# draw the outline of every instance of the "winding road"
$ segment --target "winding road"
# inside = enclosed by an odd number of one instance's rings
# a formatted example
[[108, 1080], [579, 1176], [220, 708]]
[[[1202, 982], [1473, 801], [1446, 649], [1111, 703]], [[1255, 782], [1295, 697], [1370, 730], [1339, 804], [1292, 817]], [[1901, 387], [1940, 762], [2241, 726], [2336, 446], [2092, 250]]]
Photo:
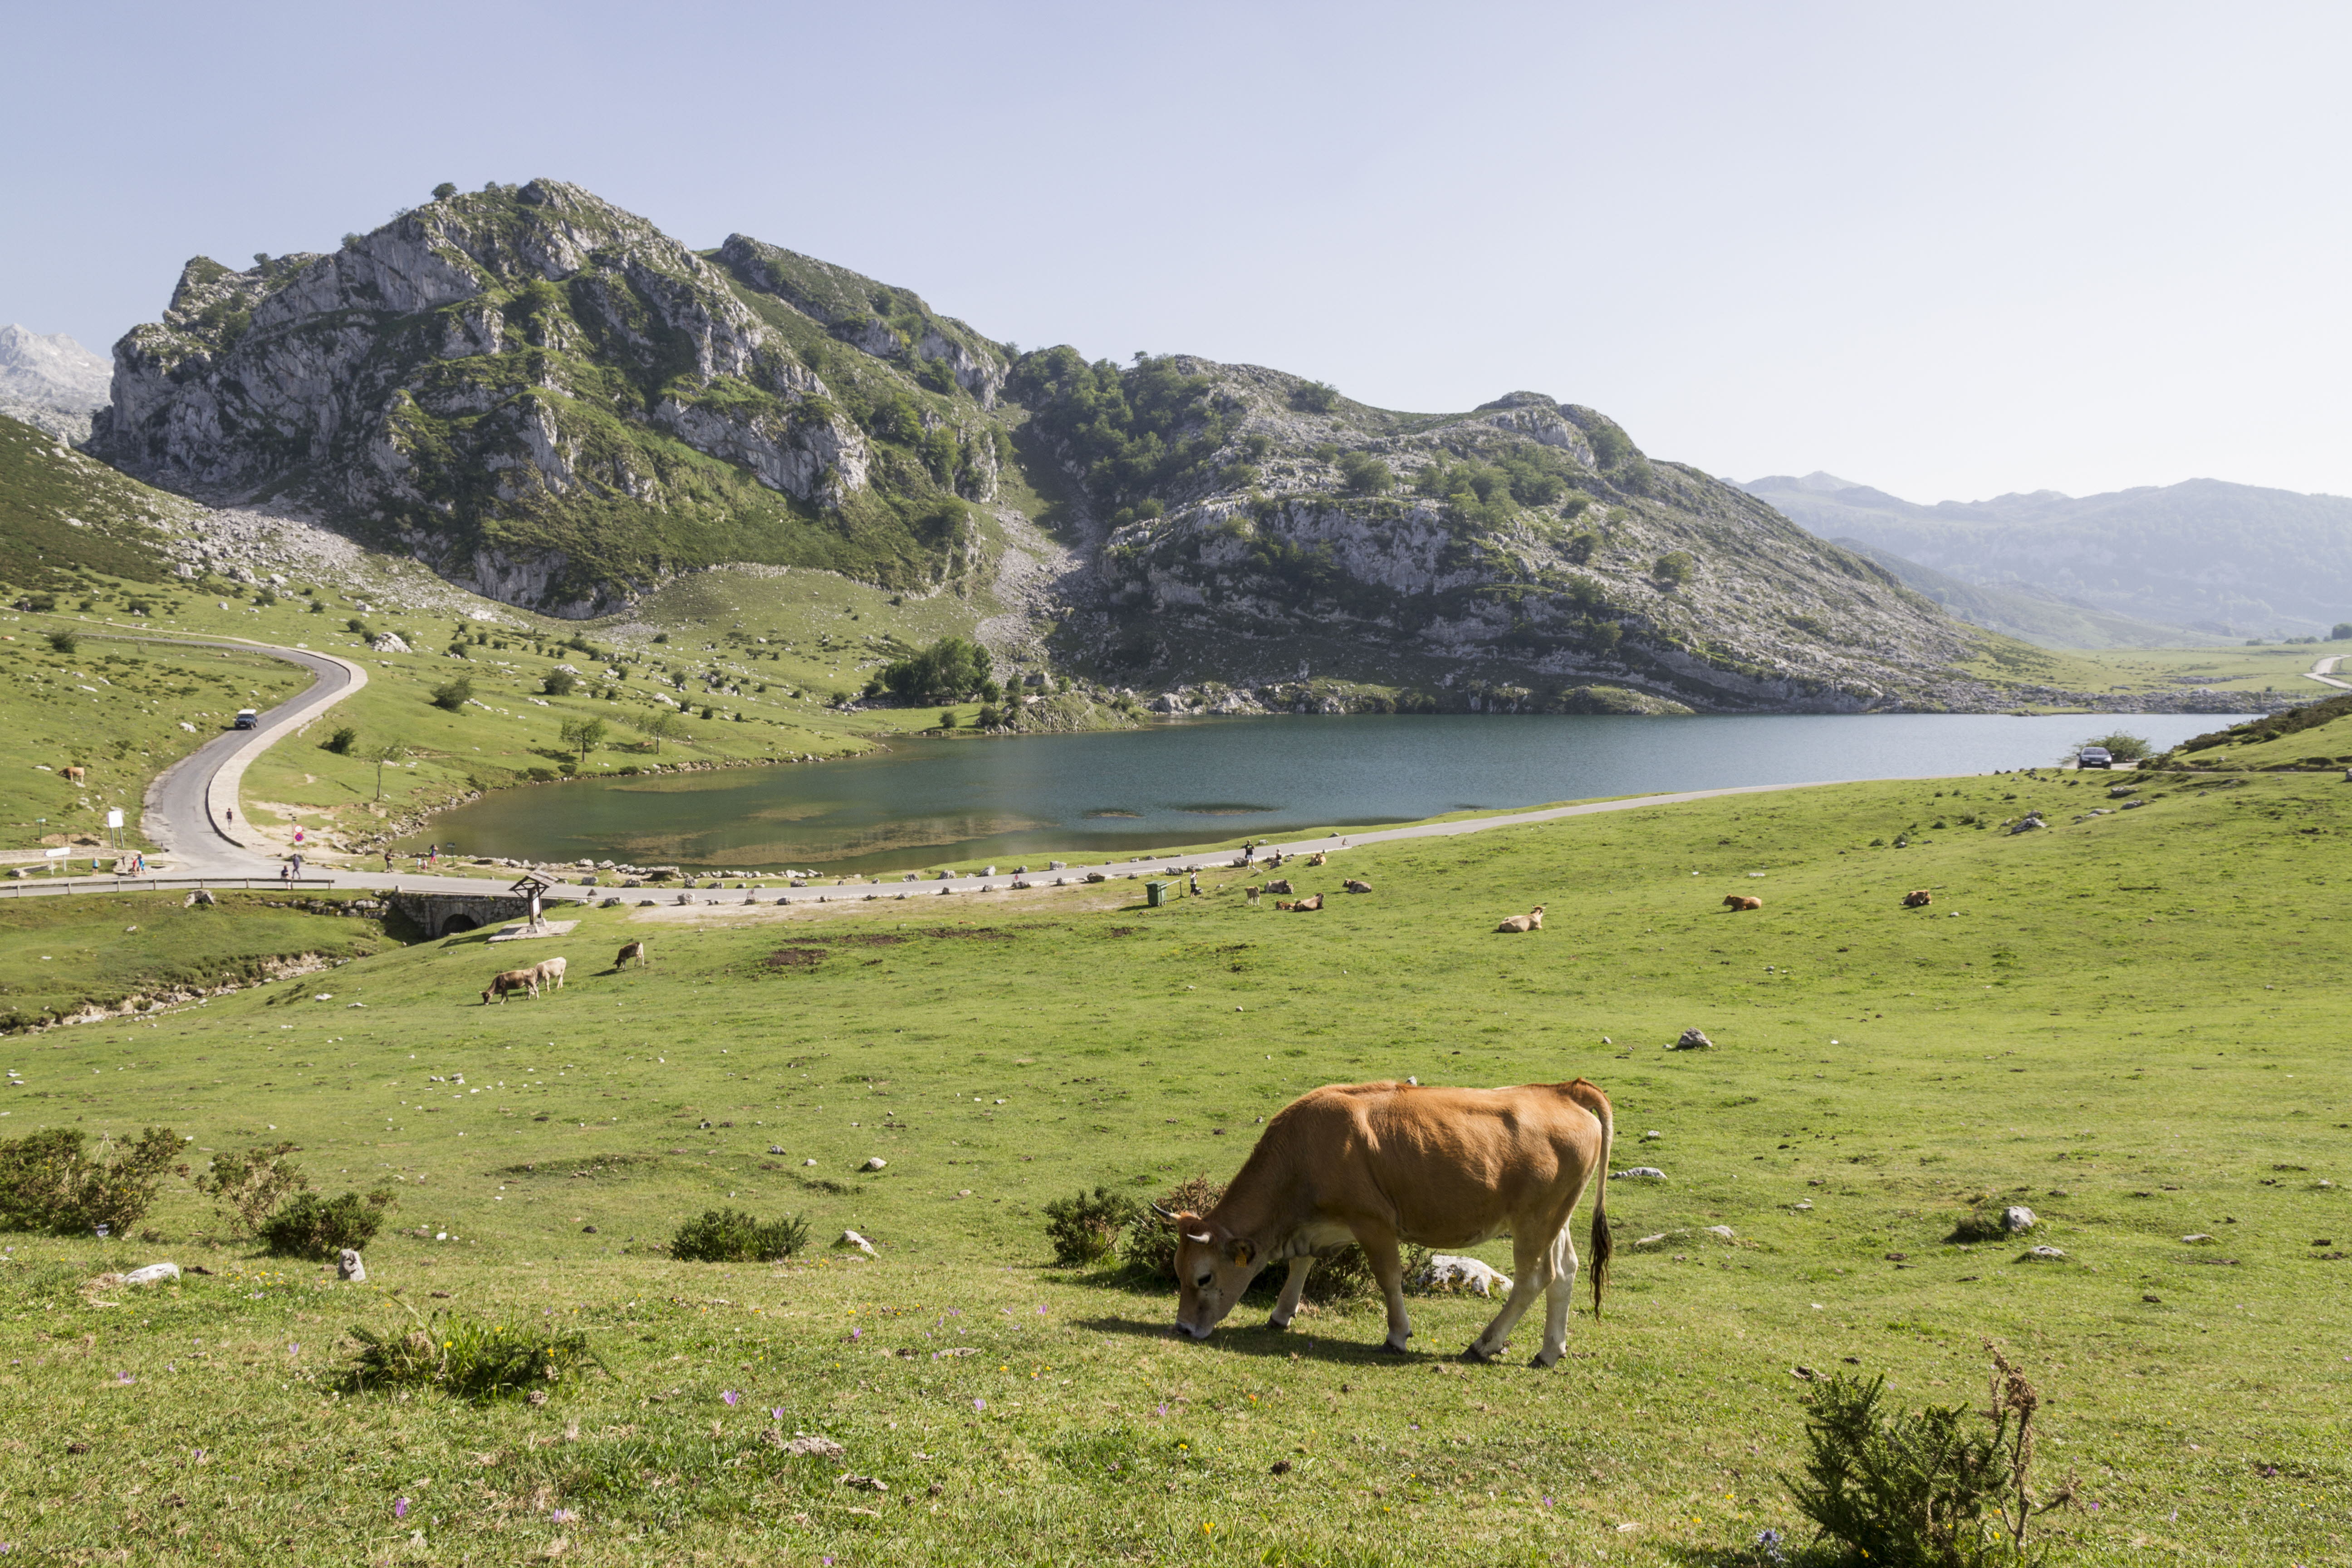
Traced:
[[2346, 656], [2338, 655], [2321, 658], [2305, 674], [2306, 678], [2340, 689], [2352, 690], [2352, 681], [2339, 678], [2335, 673]]

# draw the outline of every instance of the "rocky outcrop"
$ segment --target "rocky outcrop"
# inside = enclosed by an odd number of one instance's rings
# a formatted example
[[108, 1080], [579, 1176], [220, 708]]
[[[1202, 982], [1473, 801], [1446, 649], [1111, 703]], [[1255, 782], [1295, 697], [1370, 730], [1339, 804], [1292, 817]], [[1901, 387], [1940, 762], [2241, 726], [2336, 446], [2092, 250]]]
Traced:
[[61, 439], [78, 443], [89, 437], [93, 415], [109, 402], [110, 363], [66, 334], [37, 334], [17, 324], [0, 327], [0, 414], [32, 425]]

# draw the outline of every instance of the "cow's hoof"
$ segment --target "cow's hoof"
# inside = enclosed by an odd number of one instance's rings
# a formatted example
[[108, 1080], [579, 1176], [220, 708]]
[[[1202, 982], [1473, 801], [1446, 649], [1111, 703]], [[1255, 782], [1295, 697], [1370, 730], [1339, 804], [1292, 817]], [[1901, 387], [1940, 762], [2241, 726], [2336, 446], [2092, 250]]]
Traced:
[[1545, 1351], [1538, 1353], [1531, 1361], [1530, 1365], [1539, 1369], [1547, 1369], [1556, 1364], [1559, 1359], [1562, 1352], [1554, 1351]]
[[1289, 1320], [1276, 1318], [1270, 1318], [1265, 1324], [1267, 1330], [1276, 1332], [1286, 1332], [1291, 1324]]
[[1380, 1347], [1381, 1351], [1386, 1353], [1400, 1355], [1408, 1353], [1408, 1346], [1391, 1342], [1384, 1341]]
[[1462, 1352], [1462, 1361], [1474, 1364], [1485, 1364], [1498, 1361], [1507, 1349], [1507, 1345], [1498, 1346], [1490, 1351], [1482, 1351], [1477, 1343], [1474, 1342]]

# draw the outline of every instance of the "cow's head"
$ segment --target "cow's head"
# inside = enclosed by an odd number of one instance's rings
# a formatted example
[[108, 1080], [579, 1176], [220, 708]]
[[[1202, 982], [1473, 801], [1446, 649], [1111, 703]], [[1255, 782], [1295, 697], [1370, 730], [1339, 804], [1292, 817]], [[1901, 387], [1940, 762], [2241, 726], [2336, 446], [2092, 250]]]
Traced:
[[1177, 1233], [1175, 1266], [1181, 1288], [1177, 1328], [1196, 1340], [1204, 1340], [1238, 1302], [1264, 1263], [1255, 1244], [1192, 1212], [1171, 1212], [1155, 1204], [1152, 1210]]

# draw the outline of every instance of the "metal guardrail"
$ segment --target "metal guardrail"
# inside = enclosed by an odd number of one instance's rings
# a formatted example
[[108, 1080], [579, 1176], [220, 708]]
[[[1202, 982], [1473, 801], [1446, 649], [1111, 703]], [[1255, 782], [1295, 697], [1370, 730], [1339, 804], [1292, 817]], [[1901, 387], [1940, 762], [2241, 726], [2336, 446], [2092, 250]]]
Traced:
[[334, 889], [343, 885], [328, 879], [283, 879], [271, 877], [118, 878], [102, 882], [86, 879], [63, 877], [49, 879], [16, 879], [6, 883], [12, 897], [24, 897], [29, 892], [46, 892], [50, 896], [83, 891], [109, 893], [127, 891], [207, 889], [228, 890], [267, 890], [270, 889]]

